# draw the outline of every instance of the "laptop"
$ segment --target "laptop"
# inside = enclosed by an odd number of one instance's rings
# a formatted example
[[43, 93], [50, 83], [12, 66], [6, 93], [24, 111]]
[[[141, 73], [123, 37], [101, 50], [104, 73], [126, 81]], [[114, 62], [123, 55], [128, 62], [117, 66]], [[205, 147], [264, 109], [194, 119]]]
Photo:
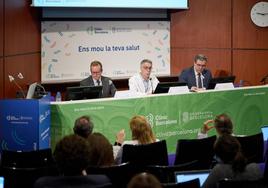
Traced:
[[192, 171], [181, 171], [175, 172], [175, 177], [176, 183], [180, 183], [188, 181], [195, 179], [197, 179], [198, 178], [200, 182], [200, 187], [201, 187], [207, 178], [210, 172], [210, 170], [196, 170]]
[[163, 93], [168, 93], [168, 92], [170, 88], [170, 87], [185, 86], [186, 86], [186, 83], [176, 82], [159, 82], [154, 92], [154, 94]]
[[234, 76], [228, 76], [226, 77], [219, 77], [213, 78], [211, 79], [207, 89], [214, 89], [217, 83], [232, 83], [234, 82], [236, 77]]
[[4, 177], [0, 177], [0, 188], [4, 188]]
[[264, 141], [267, 141], [268, 137], [268, 125], [265, 125], [267, 126], [263, 126], [261, 129], [263, 134], [263, 137]]

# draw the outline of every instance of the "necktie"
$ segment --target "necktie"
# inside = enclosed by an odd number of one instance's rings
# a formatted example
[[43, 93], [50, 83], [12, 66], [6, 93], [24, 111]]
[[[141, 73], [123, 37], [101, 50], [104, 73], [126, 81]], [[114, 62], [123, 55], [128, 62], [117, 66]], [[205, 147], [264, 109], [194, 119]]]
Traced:
[[98, 80], [96, 81], [98, 86], [100, 85], [100, 81]]
[[198, 73], [198, 88], [202, 88], [202, 84], [201, 75], [202, 74]]
[[145, 92], [148, 92], [149, 88], [149, 81], [148, 80], [144, 80]]

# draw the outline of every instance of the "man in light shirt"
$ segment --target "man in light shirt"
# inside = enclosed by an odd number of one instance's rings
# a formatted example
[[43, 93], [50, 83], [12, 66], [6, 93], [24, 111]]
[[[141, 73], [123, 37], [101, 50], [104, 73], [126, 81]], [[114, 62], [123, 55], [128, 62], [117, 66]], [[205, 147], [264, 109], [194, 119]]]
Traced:
[[194, 65], [191, 67], [183, 70], [180, 75], [179, 78], [179, 82], [187, 84], [189, 89], [192, 91], [199, 91], [208, 88], [210, 80], [211, 80], [212, 76], [210, 70], [206, 69], [207, 59], [207, 57], [201, 54], [199, 54], [195, 56], [194, 61]]
[[141, 61], [140, 66], [140, 73], [138, 73], [133, 76], [129, 79], [129, 90], [134, 92], [148, 94], [152, 94], [154, 91], [159, 81], [154, 75], [151, 75], [152, 67], [152, 61], [148, 59], [145, 59]]

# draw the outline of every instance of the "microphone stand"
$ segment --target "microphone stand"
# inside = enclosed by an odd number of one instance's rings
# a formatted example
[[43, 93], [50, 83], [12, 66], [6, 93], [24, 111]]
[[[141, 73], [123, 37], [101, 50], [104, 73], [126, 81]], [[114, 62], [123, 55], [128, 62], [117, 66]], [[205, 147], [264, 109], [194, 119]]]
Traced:
[[13, 81], [17, 87], [18, 87], [22, 94], [24, 99], [26, 98], [26, 97], [21, 86], [15, 81], [17, 80], [13, 80]]
[[264, 83], [265, 85], [266, 81], [267, 77], [268, 79], [268, 74], [262, 78], [260, 82]]

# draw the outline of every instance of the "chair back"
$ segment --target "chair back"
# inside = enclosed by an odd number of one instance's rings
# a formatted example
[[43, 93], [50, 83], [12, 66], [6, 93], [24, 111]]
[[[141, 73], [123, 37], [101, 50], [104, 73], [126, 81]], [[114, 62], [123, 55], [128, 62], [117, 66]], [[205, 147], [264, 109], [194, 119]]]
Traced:
[[175, 183], [175, 172], [180, 171], [186, 171], [195, 168], [195, 167], [198, 163], [198, 161], [196, 160], [190, 162], [178, 165], [170, 166], [166, 166], [152, 165], [146, 166], [146, 172], [148, 172], [152, 174], [157, 177], [158, 180], [162, 183]]
[[200, 188], [200, 184], [199, 179], [194, 179], [192, 180], [180, 183], [171, 183], [165, 184], [167, 183], [162, 184], [162, 187], [165, 188]]
[[23, 152], [13, 151], [7, 150], [3, 150], [2, 152], [2, 156], [1, 160], [2, 166], [9, 167], [23, 168], [38, 167], [46, 166], [55, 163], [52, 153], [51, 149], [42, 149], [44, 150], [39, 150]]
[[211, 137], [200, 139], [181, 139], [177, 141], [177, 145], [175, 159], [174, 165], [177, 165], [185, 163], [196, 160], [198, 161], [198, 165], [194, 166], [194, 169], [190, 169], [192, 170], [196, 170], [207, 169], [211, 168], [212, 163], [214, 155], [214, 151], [213, 147], [214, 143], [216, 140], [216, 136], [211, 136]]
[[96, 167], [92, 166], [87, 168], [87, 174], [101, 174], [105, 175], [110, 178], [111, 181], [113, 185], [113, 187], [122, 188], [124, 187], [125, 188], [132, 177], [132, 176], [136, 174], [130, 163], [121, 163], [123, 164], [110, 166], [104, 167]]
[[134, 145], [124, 145], [123, 147], [122, 162], [129, 162], [134, 165], [142, 166], [151, 165], [168, 165], [168, 157], [166, 141], [162, 140], [160, 141], [148, 144]]
[[246, 188], [267, 188], [268, 186], [267, 181], [265, 179], [251, 180], [231, 180], [226, 179], [219, 181], [218, 188], [237, 188], [241, 187]]
[[34, 185], [34, 188], [113, 188], [113, 187], [110, 181], [107, 177], [108, 176], [100, 175], [94, 175], [82, 176], [78, 175], [80, 176], [59, 176], [55, 177], [47, 176], [42, 177], [37, 180]]
[[263, 133], [261, 132], [259, 133], [254, 135], [246, 136], [236, 136], [236, 137], [240, 143], [242, 148], [242, 152], [247, 159], [248, 159], [248, 163], [252, 163], [253, 162], [258, 163], [262, 163], [263, 161], [263, 154], [264, 146]]
[[40, 177], [50, 175], [59, 175], [58, 169], [53, 159], [51, 149], [44, 150], [40, 150], [27, 152], [20, 152], [10, 151], [4, 150], [2, 154], [1, 172], [5, 179], [5, 188], [9, 188], [10, 187], [14, 188], [19, 187], [33, 187], [34, 182]]

